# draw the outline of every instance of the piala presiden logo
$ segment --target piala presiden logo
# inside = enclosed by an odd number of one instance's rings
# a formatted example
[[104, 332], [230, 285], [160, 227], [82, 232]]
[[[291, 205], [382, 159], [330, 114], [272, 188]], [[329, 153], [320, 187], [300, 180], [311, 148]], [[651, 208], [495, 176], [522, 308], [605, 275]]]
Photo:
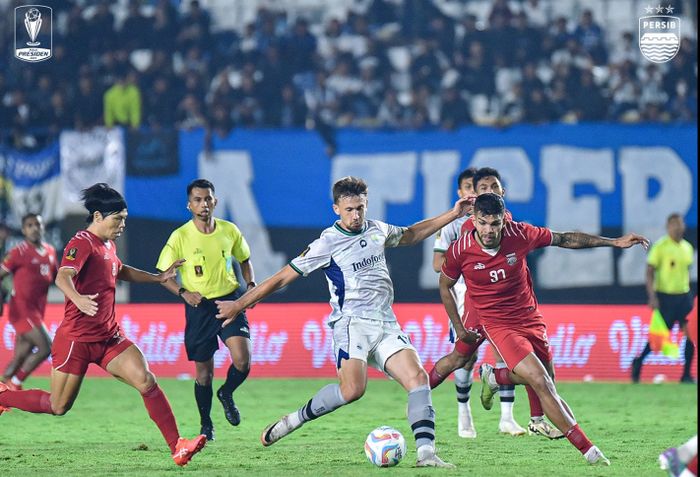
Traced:
[[678, 53], [680, 46], [680, 18], [668, 15], [673, 13], [674, 8], [670, 5], [666, 7], [659, 5], [655, 7], [649, 6], [645, 8], [645, 14], [650, 14], [655, 13], [655, 15], [644, 16], [639, 19], [639, 43], [640, 49], [644, 57], [648, 60], [655, 63], [664, 63], [670, 61]]
[[20, 60], [28, 62], [39, 62], [51, 58], [52, 54], [52, 8], [41, 5], [25, 5], [15, 8], [15, 57]]

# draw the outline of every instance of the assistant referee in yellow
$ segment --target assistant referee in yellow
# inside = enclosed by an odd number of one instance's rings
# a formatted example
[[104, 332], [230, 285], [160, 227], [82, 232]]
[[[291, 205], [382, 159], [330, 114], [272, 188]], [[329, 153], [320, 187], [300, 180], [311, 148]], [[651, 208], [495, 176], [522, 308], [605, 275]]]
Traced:
[[[684, 356], [685, 360], [681, 382], [688, 383], [696, 382], [690, 374], [691, 366], [695, 350], [693, 342], [688, 337], [687, 316], [693, 307], [693, 298], [690, 292], [690, 277], [689, 270], [693, 263], [694, 257], [694, 250], [692, 245], [683, 238], [685, 231], [685, 224], [683, 218], [678, 214], [671, 214], [667, 219], [666, 226], [667, 234], [653, 244], [649, 251], [647, 260], [646, 286], [648, 297], [648, 303], [651, 308], [659, 310], [669, 330], [678, 322], [686, 336]], [[632, 361], [632, 382], [639, 382], [643, 361], [652, 350], [648, 342], [641, 354]]]
[[[217, 337], [228, 347], [232, 361], [225, 382], [217, 391], [217, 397], [223, 405], [225, 416], [231, 425], [237, 426], [240, 422], [240, 414], [233, 399], [233, 393], [249, 375], [251, 354], [249, 325], [244, 312], [238, 315], [232, 324], [224, 328], [216, 317], [218, 310], [214, 300], [234, 300], [256, 285], [248, 244], [236, 225], [213, 216], [217, 202], [214, 185], [206, 179], [196, 179], [187, 186], [187, 207], [193, 218], [173, 232], [162, 250], [156, 267], [160, 270], [168, 268], [169, 264], [178, 259], [187, 260], [179, 270], [181, 285], [172, 279], [163, 284], [169, 291], [181, 297], [185, 305], [186, 325], [184, 339], [188, 360], [195, 362], [196, 372], [194, 391], [201, 422], [201, 432], [210, 440], [214, 440], [214, 427], [210, 416], [213, 396], [212, 382], [214, 374], [214, 354], [219, 348]], [[243, 287], [239, 287], [234, 268], [234, 260], [240, 263], [241, 273], [246, 283]]]

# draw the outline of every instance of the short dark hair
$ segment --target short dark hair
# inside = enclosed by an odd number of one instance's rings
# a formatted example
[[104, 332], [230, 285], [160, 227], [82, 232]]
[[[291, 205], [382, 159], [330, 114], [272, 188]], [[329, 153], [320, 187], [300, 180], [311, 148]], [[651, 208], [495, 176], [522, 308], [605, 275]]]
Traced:
[[666, 224], [670, 223], [673, 220], [682, 220], [682, 218], [681, 214], [677, 213], [671, 213], [667, 218]]
[[346, 177], [342, 178], [335, 182], [332, 189], [333, 200], [336, 205], [342, 197], [368, 195], [368, 186], [362, 179], [350, 176]]
[[104, 216], [118, 213], [127, 208], [126, 202], [123, 196], [117, 191], [105, 183], [97, 183], [81, 191], [81, 198], [86, 209], [88, 210], [89, 214], [86, 220], [88, 224], [93, 223], [94, 212], [99, 212]]
[[500, 183], [501, 181], [501, 177], [499, 173], [496, 169], [489, 167], [483, 167], [478, 169], [472, 178], [474, 187], [476, 189], [478, 182], [482, 179], [486, 177], [492, 176], [497, 178]]
[[469, 167], [461, 172], [458, 177], [457, 180], [457, 184], [458, 188], [460, 188], [463, 181], [472, 179], [477, 172], [477, 169], [474, 167]]
[[502, 197], [493, 193], [484, 193], [477, 197], [474, 204], [474, 214], [480, 213], [483, 215], [504, 215], [505, 211], [505, 206]]
[[209, 189], [213, 192], [215, 192], [214, 186], [209, 180], [203, 179], [194, 179], [187, 187], [187, 196], [189, 197], [190, 193], [194, 188]]
[[40, 217], [40, 214], [31, 212], [24, 215], [23, 215], [21, 219], [21, 224], [23, 228], [24, 226], [26, 221], [27, 221], [33, 218], [37, 218]]

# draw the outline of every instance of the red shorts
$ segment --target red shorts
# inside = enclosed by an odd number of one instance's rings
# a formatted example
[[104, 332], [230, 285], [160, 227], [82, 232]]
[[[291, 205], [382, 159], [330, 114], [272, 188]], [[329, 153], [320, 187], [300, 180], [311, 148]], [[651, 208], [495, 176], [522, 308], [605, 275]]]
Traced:
[[466, 305], [463, 320], [463, 324], [466, 329], [473, 328], [479, 331], [482, 337], [477, 343], [468, 344], [458, 339], [455, 344], [454, 350], [462, 356], [471, 357], [478, 349], [485, 339], [485, 334], [481, 325], [478, 314], [476, 312], [472, 307]]
[[105, 370], [107, 364], [133, 344], [130, 340], [121, 335], [117, 334], [113, 337], [107, 340], [99, 342], [84, 342], [74, 341], [65, 337], [60, 333], [56, 333], [51, 350], [52, 364], [54, 369], [68, 374], [79, 375], [84, 375], [91, 363], [95, 363]]
[[27, 333], [31, 331], [35, 328], [43, 325], [43, 321], [40, 319], [25, 317], [27, 318], [14, 318], [10, 316], [8, 321], [13, 327], [17, 335], [22, 335]]
[[507, 367], [511, 370], [529, 354], [534, 353], [544, 364], [552, 361], [551, 350], [549, 346], [545, 325], [541, 316], [534, 316], [530, 323], [514, 325], [502, 324], [482, 324], [483, 330], [487, 338], [502, 357]]

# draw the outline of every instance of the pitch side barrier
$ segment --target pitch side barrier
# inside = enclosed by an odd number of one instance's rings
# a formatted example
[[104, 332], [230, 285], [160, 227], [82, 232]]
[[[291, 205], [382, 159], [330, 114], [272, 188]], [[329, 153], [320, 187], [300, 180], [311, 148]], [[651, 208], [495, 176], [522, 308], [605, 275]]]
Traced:
[[[558, 380], [583, 381], [629, 381], [631, 360], [640, 352], [646, 343], [650, 310], [642, 305], [541, 305], [548, 327], [548, 336], [553, 351]], [[261, 304], [249, 311], [252, 345], [252, 376], [288, 378], [301, 377], [336, 377], [330, 329], [324, 324], [330, 307], [325, 303], [294, 303], [290, 304]], [[184, 314], [181, 304], [131, 304], [117, 306], [117, 316], [125, 334], [138, 345], [147, 357], [150, 367], [157, 376], [190, 378], [195, 367], [187, 361], [183, 344]], [[396, 304], [395, 311], [404, 329], [410, 336], [424, 363], [429, 366], [453, 348], [448, 339], [447, 320], [443, 307], [438, 304]], [[679, 358], [670, 358], [653, 352], [645, 362], [643, 380], [678, 380], [681, 373], [685, 338], [676, 326], [671, 332], [671, 340], [681, 346]], [[11, 358], [14, 341], [14, 329], [3, 319], [0, 323], [0, 363], [7, 363]], [[48, 305], [46, 324], [53, 335], [63, 315], [63, 305]], [[227, 352], [219, 351], [214, 358], [216, 368], [228, 368], [230, 358]], [[485, 343], [479, 350], [478, 362], [493, 361], [489, 344]], [[51, 365], [44, 363], [36, 373], [47, 377]], [[105, 375], [98, 367], [92, 365], [90, 374]], [[371, 376], [378, 378], [379, 374], [372, 369]], [[697, 361], [692, 366], [696, 376]]]

